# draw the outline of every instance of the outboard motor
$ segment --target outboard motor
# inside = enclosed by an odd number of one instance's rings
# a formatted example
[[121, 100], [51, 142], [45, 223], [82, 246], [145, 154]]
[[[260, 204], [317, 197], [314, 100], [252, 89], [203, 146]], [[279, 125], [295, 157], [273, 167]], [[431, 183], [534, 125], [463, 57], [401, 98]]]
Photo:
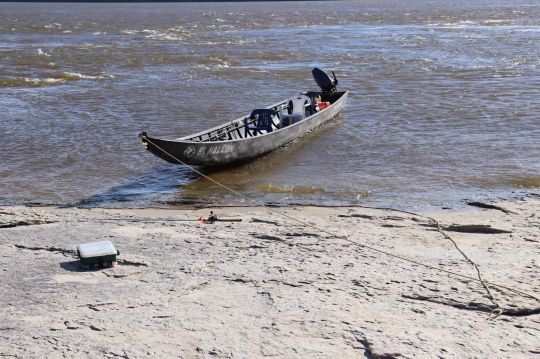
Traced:
[[313, 68], [312, 73], [313, 77], [318, 86], [321, 88], [323, 97], [327, 98], [333, 96], [336, 92], [338, 81], [336, 77], [334, 72], [332, 70], [333, 80], [323, 71], [318, 68]]

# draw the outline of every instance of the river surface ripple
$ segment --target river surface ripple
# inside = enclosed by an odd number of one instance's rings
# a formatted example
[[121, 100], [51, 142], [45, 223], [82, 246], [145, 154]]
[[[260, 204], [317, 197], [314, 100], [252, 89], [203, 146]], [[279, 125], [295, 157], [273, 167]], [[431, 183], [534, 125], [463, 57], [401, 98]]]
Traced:
[[0, 4], [0, 134], [0, 203], [36, 203], [145, 206], [167, 203], [242, 203], [237, 197], [183, 167], [166, 164], [143, 149], [136, 135], [144, 129], [155, 136], [178, 137], [208, 128], [313, 87], [310, 71], [313, 66], [336, 70], [341, 88], [351, 90], [347, 108], [335, 121], [288, 146], [251, 163], [210, 174], [217, 180], [260, 203], [375, 204], [408, 208], [457, 205], [465, 199], [501, 198], [537, 190], [540, 183], [540, 6], [539, 2], [460, 1], [447, 5], [440, 1], [340, 1], [332, 2], [124, 4]]

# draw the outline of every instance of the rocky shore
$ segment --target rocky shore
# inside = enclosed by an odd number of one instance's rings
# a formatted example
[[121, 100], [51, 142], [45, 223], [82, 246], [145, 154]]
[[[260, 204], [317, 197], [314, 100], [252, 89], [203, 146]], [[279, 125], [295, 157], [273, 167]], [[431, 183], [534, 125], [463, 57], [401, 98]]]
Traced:
[[[217, 216], [241, 218], [242, 222], [199, 223], [196, 219], [210, 209], [92, 209], [10, 206], [0, 207], [0, 356], [28, 358], [120, 357], [245, 358], [270, 357], [297, 358], [359, 357], [372, 358], [499, 358], [540, 356], [540, 301], [540, 264], [540, 199], [525, 199], [490, 206], [418, 214], [371, 208], [283, 207], [213, 208]], [[111, 240], [120, 251], [118, 265], [112, 268], [85, 270], [80, 267], [74, 251], [78, 243]], [[479, 282], [476, 266], [487, 286]]]

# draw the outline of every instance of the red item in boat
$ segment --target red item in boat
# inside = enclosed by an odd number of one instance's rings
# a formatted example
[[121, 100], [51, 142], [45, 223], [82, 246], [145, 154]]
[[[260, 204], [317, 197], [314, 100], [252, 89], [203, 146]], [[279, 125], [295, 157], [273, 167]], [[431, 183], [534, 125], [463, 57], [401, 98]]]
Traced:
[[326, 109], [325, 108], [330, 106], [330, 102], [321, 102], [317, 104], [319, 105], [318, 106], [320, 110]]

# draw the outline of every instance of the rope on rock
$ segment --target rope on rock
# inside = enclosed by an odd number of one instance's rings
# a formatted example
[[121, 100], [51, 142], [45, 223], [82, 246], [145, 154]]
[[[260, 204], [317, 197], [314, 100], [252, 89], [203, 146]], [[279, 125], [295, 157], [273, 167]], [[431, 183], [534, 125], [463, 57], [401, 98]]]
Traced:
[[462, 255], [476, 270], [478, 279], [482, 285], [485, 289], [489, 297], [489, 298], [496, 307], [494, 313], [499, 314], [503, 313], [505, 309], [500, 305], [492, 293], [486, 282], [483, 279], [479, 268], [477, 264], [468, 257], [464, 252], [458, 245], [454, 239], [450, 237], [447, 233], [443, 231], [438, 221], [432, 218], [426, 217], [430, 219], [436, 223], [437, 227], [437, 231], [443, 235], [447, 239], [451, 241], [455, 247]]
[[[441, 226], [439, 221], [434, 218], [427, 216], [421, 215], [414, 212], [407, 211], [390, 208], [384, 207], [386, 208], [377, 208], [396, 212], [400, 212], [405, 213], [419, 217], [425, 218], [435, 223], [437, 228], [437, 232], [441, 233], [445, 239], [448, 239], [461, 254], [475, 269], [477, 273], [478, 282], [479, 281], [486, 291], [490, 300], [496, 307], [493, 313], [497, 316], [506, 312], [508, 310], [502, 307], [496, 299], [492, 293], [487, 283], [483, 279], [479, 268], [477, 264], [460, 248], [455, 240], [443, 230]], [[524, 295], [529, 296], [529, 294], [523, 293], [519, 293]], [[532, 297], [537, 300], [539, 298]], [[373, 208], [372, 206], [367, 208]]]
[[[461, 250], [457, 244], [447, 233], [443, 231], [439, 223], [436, 219], [413, 212], [386, 207], [381, 207], [359, 206], [365, 208], [398, 212], [409, 214], [414, 216], [428, 219], [436, 224], [438, 232], [442, 234], [445, 238], [451, 241], [456, 248], [468, 262], [473, 265], [477, 273], [477, 277], [473, 277], [468, 275], [443, 269], [408, 258], [368, 245], [359, 243], [351, 239], [349, 234], [343, 237], [305, 221], [299, 219], [270, 207], [267, 207], [269, 211], [293, 221], [316, 230], [327, 234], [333, 237], [343, 239], [355, 245], [398, 259], [420, 266], [431, 269], [454, 276], [464, 278], [478, 282], [484, 287], [490, 300], [496, 307], [493, 313], [495, 317], [502, 314], [515, 315], [520, 315], [520, 313], [530, 313], [535, 314], [540, 311], [540, 307], [534, 308], [521, 308], [519, 312], [513, 313], [517, 310], [509, 310], [501, 307], [489, 289], [488, 285], [508, 290], [526, 297], [528, 297], [540, 302], [540, 298], [534, 295], [515, 288], [484, 280], [477, 265]], [[165, 154], [179, 163], [187, 167], [194, 172], [217, 185], [236, 195], [244, 200], [255, 201], [241, 193], [217, 181], [193, 167], [180, 160], [156, 144], [151, 141], [148, 137], [144, 137], [144, 140], [150, 143]]]

